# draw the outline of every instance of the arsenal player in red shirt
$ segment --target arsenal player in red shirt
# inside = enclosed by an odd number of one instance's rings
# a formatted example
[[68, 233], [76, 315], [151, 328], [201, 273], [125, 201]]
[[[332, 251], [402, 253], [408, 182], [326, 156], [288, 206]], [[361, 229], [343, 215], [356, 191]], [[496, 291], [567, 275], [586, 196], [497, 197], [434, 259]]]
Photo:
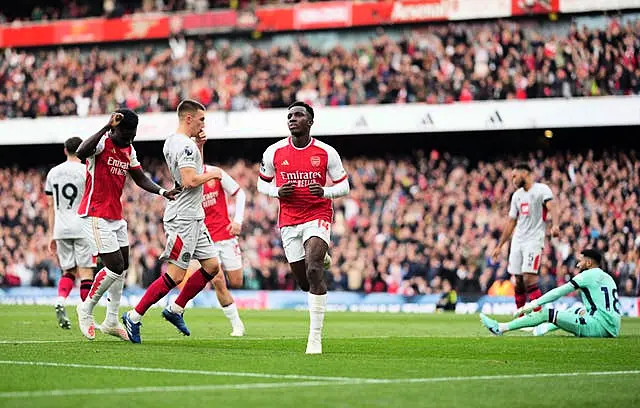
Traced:
[[[288, 125], [291, 136], [281, 140], [267, 148], [263, 155], [257, 188], [260, 192], [279, 199], [280, 203], [279, 225], [285, 254], [298, 283], [302, 290], [309, 292], [310, 328], [306, 354], [322, 354], [321, 336], [327, 299], [327, 286], [324, 276], [324, 269], [323, 265], [330, 241], [330, 230], [333, 217], [332, 199], [346, 195], [349, 191], [348, 179], [339, 155], [334, 148], [310, 136], [310, 131], [314, 121], [314, 110], [305, 102], [296, 102], [289, 106], [287, 115]], [[334, 185], [326, 186], [329, 178]]]

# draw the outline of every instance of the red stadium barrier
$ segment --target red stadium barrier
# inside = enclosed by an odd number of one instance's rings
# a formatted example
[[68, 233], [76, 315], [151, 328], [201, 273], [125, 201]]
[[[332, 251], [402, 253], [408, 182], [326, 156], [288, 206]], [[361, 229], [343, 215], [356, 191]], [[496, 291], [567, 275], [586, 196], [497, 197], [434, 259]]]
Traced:
[[640, 7], [636, 0], [552, 0], [396, 0], [392, 1], [354, 3], [349, 1], [337, 2], [302, 3], [292, 6], [258, 8], [254, 14], [232, 10], [211, 11], [203, 13], [193, 13], [145, 15], [134, 15], [116, 19], [97, 18], [26, 24], [14, 27], [8, 26], [0, 27], [0, 48], [53, 45], [58, 44], [88, 43], [167, 38], [171, 34], [182, 30], [189, 34], [252, 29], [272, 32], [281, 31], [308, 30], [422, 22], [490, 18], [568, 12], [577, 12]]
[[559, 4], [561, 0], [512, 0], [511, 16], [517, 16], [535, 14], [545, 14], [559, 12], [560, 8]]
[[46, 45], [84, 43], [113, 42], [143, 39], [152, 39], [167, 38], [169, 34], [169, 17], [165, 15], [149, 16], [135, 15], [131, 17], [117, 19], [95, 18], [75, 20], [66, 20], [43, 24], [30, 24], [19, 27], [12, 27], [2, 28], [0, 38], [2, 47], [42, 46]]

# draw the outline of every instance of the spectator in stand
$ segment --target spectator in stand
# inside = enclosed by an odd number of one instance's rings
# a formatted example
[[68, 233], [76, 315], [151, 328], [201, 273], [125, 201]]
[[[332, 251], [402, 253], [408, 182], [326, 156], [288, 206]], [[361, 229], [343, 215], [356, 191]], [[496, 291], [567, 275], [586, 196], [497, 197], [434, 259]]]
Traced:
[[436, 307], [437, 311], [455, 311], [456, 306], [457, 302], [457, 295], [456, 291], [452, 287], [450, 281], [445, 279], [442, 285], [442, 293], [441, 297], [437, 303]]
[[[199, 40], [172, 38], [168, 46], [153, 47], [142, 44], [123, 44], [119, 49], [83, 51], [75, 48], [66, 48], [53, 51], [27, 51], [7, 50], [0, 58], [0, 117], [24, 117], [103, 114], [122, 106], [140, 112], [174, 111], [180, 98], [191, 97], [200, 100], [210, 110], [244, 110], [285, 107], [295, 99], [305, 101], [315, 106], [331, 106], [420, 102], [432, 104], [492, 100], [640, 94], [640, 20], [622, 25], [614, 19], [606, 27], [591, 29], [565, 24], [566, 31], [561, 35], [543, 30], [540, 25], [509, 22], [437, 25], [418, 29], [397, 30], [393, 36], [380, 31], [367, 40], [348, 48], [340, 43], [329, 49], [315, 48], [303, 37], [295, 41], [285, 37], [270, 48], [249, 45], [237, 47], [227, 43], [215, 46], [211, 39]], [[110, 10], [115, 0], [105, 0]]]

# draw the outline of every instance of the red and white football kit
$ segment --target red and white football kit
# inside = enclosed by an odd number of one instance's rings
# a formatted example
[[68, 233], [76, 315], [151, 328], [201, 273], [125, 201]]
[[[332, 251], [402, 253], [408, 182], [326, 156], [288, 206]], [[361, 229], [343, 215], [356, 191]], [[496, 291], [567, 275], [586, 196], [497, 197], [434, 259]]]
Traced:
[[93, 155], [87, 158], [86, 169], [87, 169], [85, 190], [78, 211], [79, 216], [83, 218], [83, 229], [88, 237], [92, 238], [97, 248], [97, 253], [111, 253], [129, 245], [126, 221], [122, 217], [122, 206], [121, 197], [128, 172], [132, 169], [141, 168], [133, 146], [121, 148], [115, 145], [106, 134], [100, 140]]
[[[240, 186], [229, 174], [222, 170], [222, 179], [214, 179], [204, 184], [203, 199], [203, 206], [205, 213], [205, 224], [214, 243], [216, 254], [224, 271], [234, 271], [242, 268], [242, 263], [241, 252], [237, 237], [231, 234], [228, 230], [231, 220], [229, 216], [227, 196], [235, 196], [240, 190]], [[234, 218], [234, 222], [242, 225], [244, 209], [244, 194], [241, 201], [238, 196], [236, 203], [236, 209]], [[213, 171], [213, 166], [205, 166], [205, 172], [209, 172]]]
[[287, 260], [291, 263], [305, 259], [304, 244], [310, 237], [319, 237], [329, 244], [333, 211], [331, 198], [313, 196], [307, 187], [315, 182], [325, 187], [329, 178], [335, 184], [345, 181], [347, 177], [339, 155], [334, 148], [314, 138], [310, 142], [307, 146], [300, 148], [295, 147], [290, 137], [279, 141], [269, 147], [264, 153], [260, 171], [260, 178], [268, 184], [274, 180], [277, 189], [287, 182], [295, 182], [295, 188], [292, 196], [279, 198], [280, 203], [279, 224], [284, 249]]

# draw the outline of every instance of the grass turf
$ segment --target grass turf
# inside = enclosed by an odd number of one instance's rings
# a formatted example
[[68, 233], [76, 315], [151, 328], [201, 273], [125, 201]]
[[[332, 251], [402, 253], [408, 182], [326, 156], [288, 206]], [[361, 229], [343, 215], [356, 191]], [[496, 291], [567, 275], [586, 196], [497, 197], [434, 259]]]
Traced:
[[[537, 339], [522, 331], [494, 338], [481, 326], [477, 315], [468, 316], [449, 314], [423, 315], [400, 314], [328, 313], [325, 323], [324, 354], [319, 356], [304, 355], [309, 316], [304, 312], [286, 311], [240, 311], [248, 331], [245, 338], [229, 338], [230, 327], [220, 310], [191, 309], [184, 315], [193, 335], [185, 338], [160, 317], [160, 309], [152, 309], [145, 318], [142, 330], [143, 345], [134, 345], [97, 333], [94, 342], [83, 339], [78, 329], [73, 306], [67, 309], [74, 326], [70, 331], [58, 329], [53, 308], [40, 306], [0, 306], [0, 407], [117, 407], [182, 407], [206, 404], [229, 406], [292, 407], [307, 406], [356, 407], [426, 406], [441, 407], [581, 407], [640, 406], [640, 319], [624, 319], [620, 338], [614, 339], [582, 339], [558, 332]], [[636, 371], [632, 373], [585, 375], [580, 372]], [[101, 321], [105, 309], [96, 309], [96, 320]]]

